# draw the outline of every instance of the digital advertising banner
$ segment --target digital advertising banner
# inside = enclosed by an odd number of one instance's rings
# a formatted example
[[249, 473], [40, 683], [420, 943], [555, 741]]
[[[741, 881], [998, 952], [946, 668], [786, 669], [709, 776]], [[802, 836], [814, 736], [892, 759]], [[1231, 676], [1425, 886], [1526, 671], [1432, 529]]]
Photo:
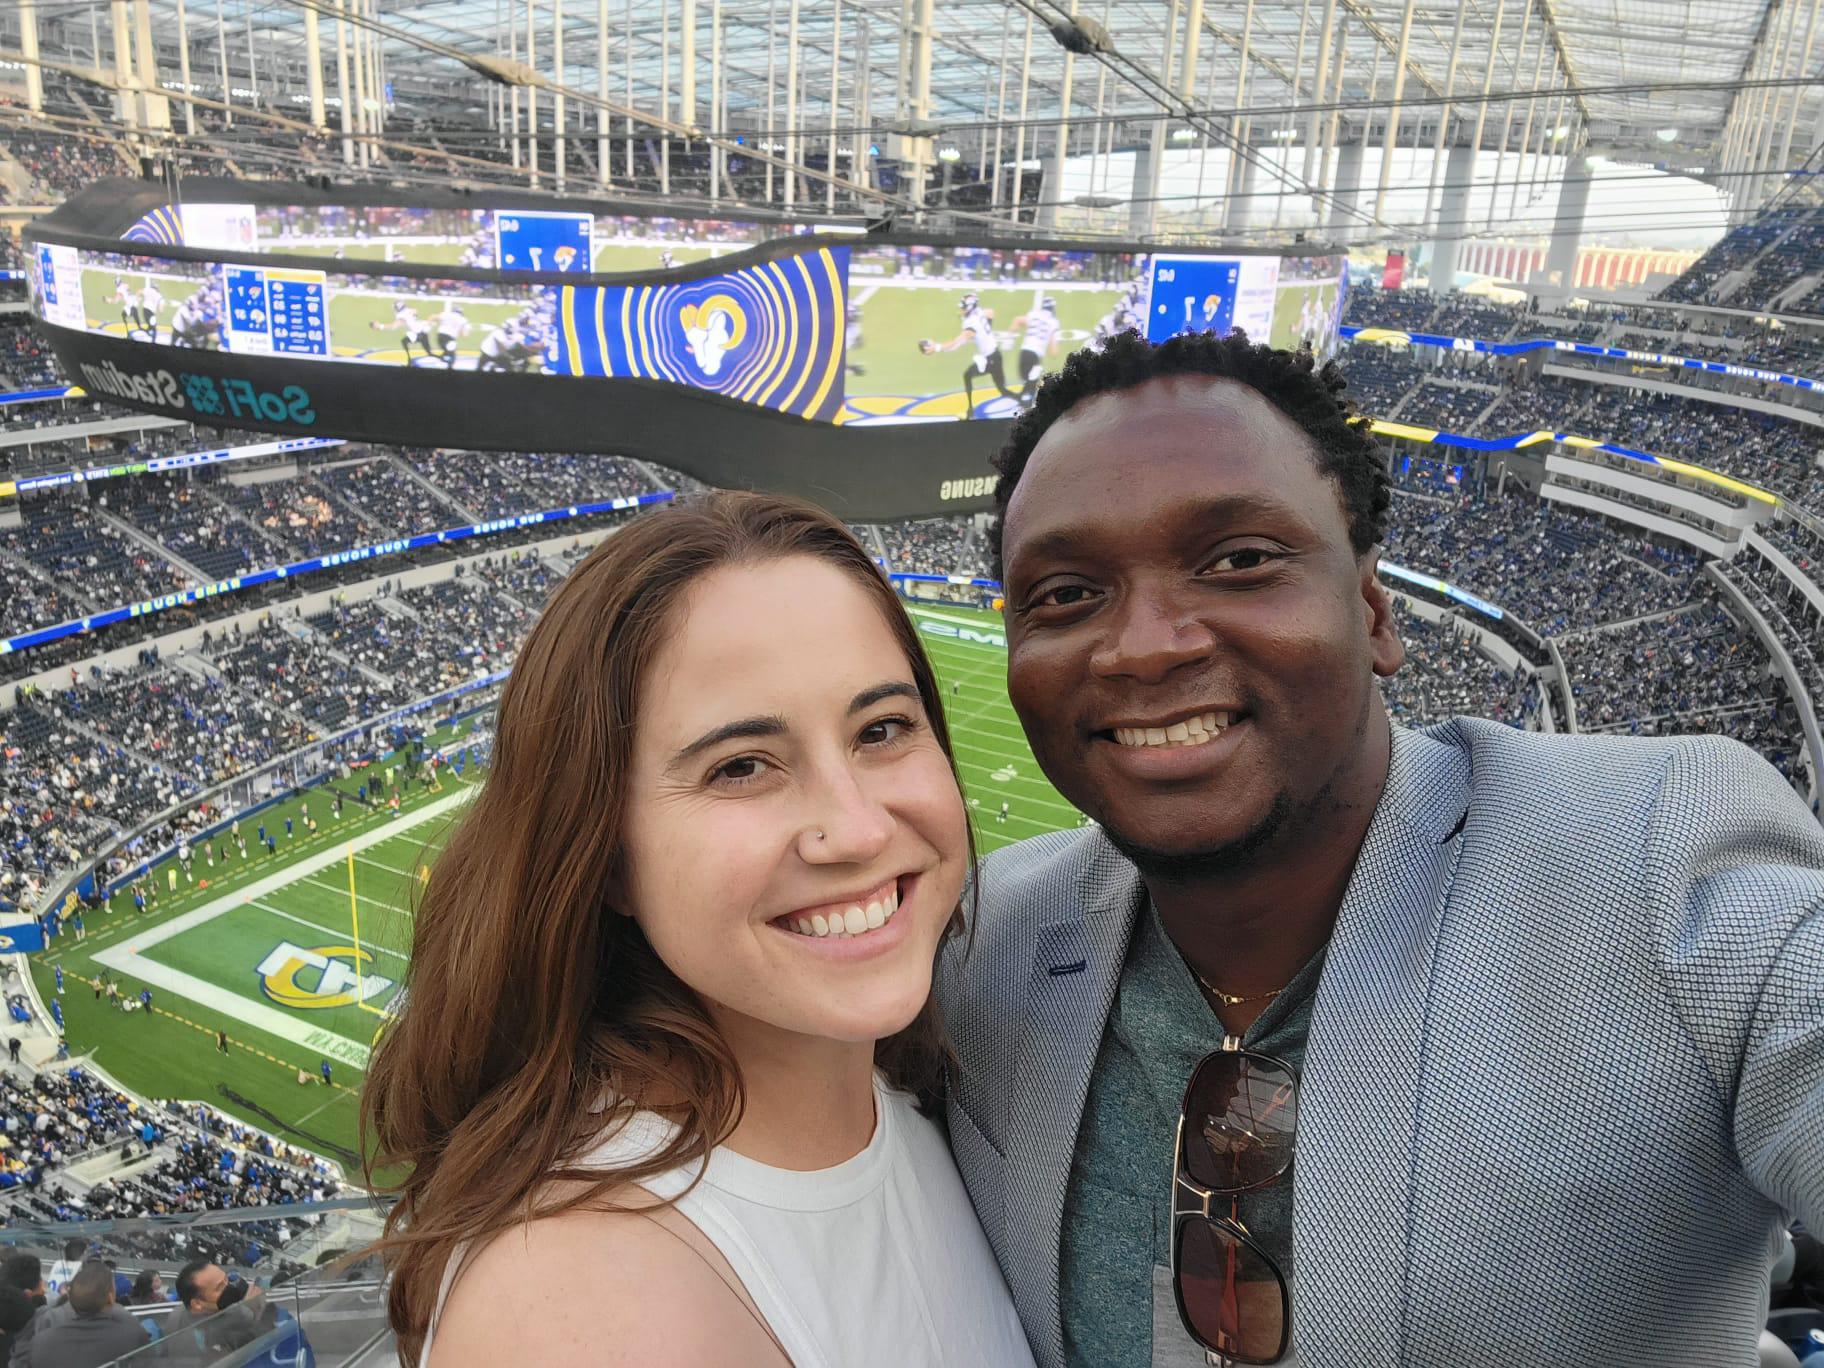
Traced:
[[559, 287], [553, 370], [560, 375], [647, 378], [688, 385], [810, 419], [833, 421], [842, 409], [848, 247], [823, 247], [726, 273], [673, 284]]

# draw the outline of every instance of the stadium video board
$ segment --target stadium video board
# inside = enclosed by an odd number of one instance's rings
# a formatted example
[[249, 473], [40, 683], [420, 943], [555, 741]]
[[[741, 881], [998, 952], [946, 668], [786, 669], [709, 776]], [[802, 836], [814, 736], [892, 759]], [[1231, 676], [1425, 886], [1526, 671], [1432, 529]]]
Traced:
[[764, 218], [660, 217], [621, 201], [500, 192], [483, 208], [461, 190], [414, 190], [407, 205], [391, 187], [187, 180], [185, 203], [174, 207], [157, 181], [100, 181], [26, 228], [32, 306], [67, 372], [91, 394], [169, 416], [302, 437], [494, 450], [603, 451], [658, 461], [713, 484], [797, 492], [859, 522], [977, 511], [992, 504], [991, 456], [1045, 374], [1121, 330], [1245, 328], [1282, 346], [1334, 346], [1347, 273], [1344, 256], [1177, 250], [1156, 258], [1143, 246], [992, 238], [929, 240], [909, 231]]
[[[291, 233], [269, 260], [208, 261], [160, 256], [141, 236], [110, 251], [40, 243], [34, 258], [33, 304], [47, 323], [136, 342], [316, 362], [664, 381], [805, 418], [859, 426], [1013, 417], [1070, 352], [1131, 328], [1157, 340], [1185, 332], [1245, 329], [1251, 336], [1327, 354], [1336, 344], [1347, 272], [1341, 256], [1283, 257], [922, 244], [864, 238], [788, 237], [755, 248], [732, 240], [585, 240], [600, 224], [591, 214], [469, 211], [393, 223], [411, 231], [382, 235]], [[420, 254], [433, 247], [482, 279], [447, 279], [386, 269], [395, 238]], [[622, 248], [657, 261], [623, 277], [583, 276], [579, 262], [602, 263]], [[338, 254], [325, 266], [288, 265], [298, 246], [331, 243]], [[236, 225], [254, 222], [262, 245], [275, 210], [226, 216]], [[551, 283], [552, 273], [580, 275], [576, 284]]]

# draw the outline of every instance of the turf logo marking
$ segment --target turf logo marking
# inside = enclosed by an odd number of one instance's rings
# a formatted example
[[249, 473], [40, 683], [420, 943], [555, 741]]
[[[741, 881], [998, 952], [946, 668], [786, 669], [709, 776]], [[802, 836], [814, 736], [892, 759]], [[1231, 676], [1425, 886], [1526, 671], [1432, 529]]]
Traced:
[[[262, 960], [256, 970], [264, 996], [279, 1005], [306, 1010], [323, 1010], [356, 1005], [359, 1000], [369, 1000], [395, 987], [392, 979], [365, 972], [373, 959], [372, 953], [349, 946], [301, 947], [283, 940]], [[357, 999], [357, 958], [361, 972]], [[314, 970], [314, 985], [309, 972]]]
[[1007, 643], [1005, 635], [999, 631], [954, 625], [949, 622], [918, 618], [918, 630], [935, 637], [1005, 648]]

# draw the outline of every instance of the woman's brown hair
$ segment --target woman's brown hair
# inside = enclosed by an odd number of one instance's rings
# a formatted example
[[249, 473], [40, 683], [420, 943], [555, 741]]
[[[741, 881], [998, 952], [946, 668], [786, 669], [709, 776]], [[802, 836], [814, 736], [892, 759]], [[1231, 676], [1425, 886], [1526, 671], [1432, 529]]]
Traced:
[[[743, 1106], [742, 1083], [732, 1056], [699, 1001], [658, 959], [633, 919], [615, 912], [639, 687], [688, 586], [710, 570], [805, 554], [842, 569], [875, 600], [905, 654], [934, 736], [956, 768], [935, 678], [916, 633], [885, 578], [845, 526], [816, 506], [785, 497], [718, 492], [640, 516], [592, 551], [553, 594], [516, 658], [498, 707], [491, 770], [436, 861], [417, 910], [401, 1011], [375, 1046], [362, 1097], [363, 1155], [370, 1186], [399, 1193], [378, 1246], [393, 1274], [388, 1310], [404, 1362], [418, 1359], [444, 1268], [460, 1242], [478, 1243], [522, 1221], [588, 1205], [612, 1205], [610, 1191], [703, 1157], [732, 1131]], [[576, 1167], [591, 1142], [590, 1109], [603, 1095], [635, 1107], [660, 1104], [679, 1129], [673, 1142], [636, 1165], [608, 1171]], [[940, 1089], [945, 1049], [932, 1002], [910, 1026], [877, 1046], [877, 1062], [892, 1082], [929, 1102]], [[374, 1182], [381, 1170], [404, 1171], [395, 1182]]]

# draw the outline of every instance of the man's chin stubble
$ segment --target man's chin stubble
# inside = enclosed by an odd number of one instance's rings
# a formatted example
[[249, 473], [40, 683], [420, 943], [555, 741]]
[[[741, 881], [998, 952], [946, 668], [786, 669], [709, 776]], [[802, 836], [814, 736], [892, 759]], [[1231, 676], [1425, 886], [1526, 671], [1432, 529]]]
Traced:
[[1189, 850], [1163, 850], [1104, 823], [1103, 830], [1117, 850], [1140, 870], [1143, 876], [1171, 882], [1187, 882], [1232, 876], [1252, 866], [1282, 832], [1294, 808], [1290, 796], [1284, 790], [1277, 792], [1267, 813], [1247, 831], [1231, 841]]

